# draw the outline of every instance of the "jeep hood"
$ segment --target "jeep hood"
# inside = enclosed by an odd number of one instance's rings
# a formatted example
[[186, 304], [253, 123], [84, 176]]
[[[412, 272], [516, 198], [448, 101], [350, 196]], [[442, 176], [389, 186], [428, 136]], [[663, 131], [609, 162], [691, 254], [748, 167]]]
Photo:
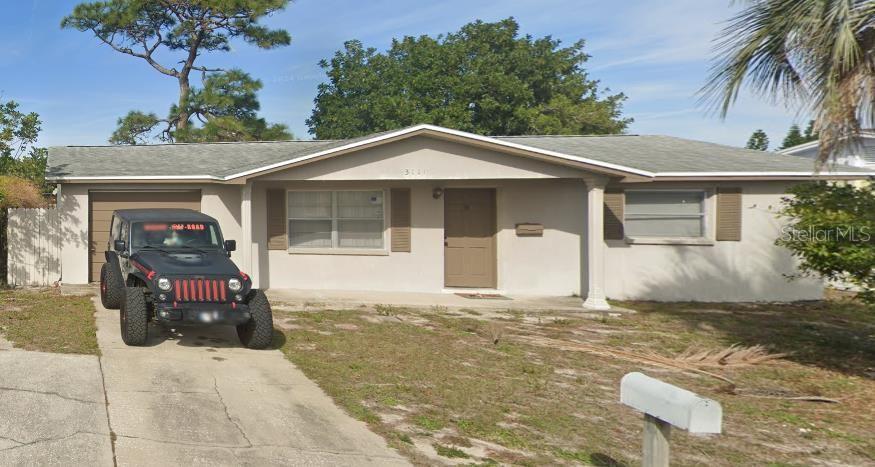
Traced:
[[132, 260], [155, 272], [159, 276], [194, 276], [203, 275], [228, 276], [239, 276], [239, 270], [223, 250], [180, 250], [176, 249], [162, 250], [153, 250], [141, 250], [130, 256]]

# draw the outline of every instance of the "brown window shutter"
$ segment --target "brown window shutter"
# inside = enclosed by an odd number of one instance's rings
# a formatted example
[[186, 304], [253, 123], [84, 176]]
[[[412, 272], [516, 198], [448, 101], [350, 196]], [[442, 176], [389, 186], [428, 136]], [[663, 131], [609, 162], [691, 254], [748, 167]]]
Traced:
[[716, 241], [741, 241], [742, 211], [742, 193], [741, 188], [735, 187], [727, 187], [725, 188], [718, 188], [717, 192], [716, 225]]
[[392, 188], [390, 192], [391, 200], [391, 252], [411, 252], [411, 193], [409, 188]]
[[286, 191], [282, 189], [267, 189], [267, 242], [269, 250], [284, 250], [288, 249], [288, 243], [286, 233], [286, 225], [287, 221], [286, 214]]
[[604, 239], [619, 240], [624, 239], [624, 229], [623, 225], [625, 197], [622, 189], [608, 187], [604, 193], [604, 216], [603, 223]]

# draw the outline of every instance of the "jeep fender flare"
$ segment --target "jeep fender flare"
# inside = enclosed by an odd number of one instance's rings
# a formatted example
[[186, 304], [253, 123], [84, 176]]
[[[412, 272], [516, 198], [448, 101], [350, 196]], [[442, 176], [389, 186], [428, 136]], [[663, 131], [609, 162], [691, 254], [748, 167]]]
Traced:
[[129, 287], [141, 284], [147, 289], [151, 292], [157, 292], [153, 287], [153, 281], [147, 278], [145, 274], [137, 270], [132, 272], [128, 273], [126, 277], [126, 283]]
[[104, 255], [107, 263], [117, 271], [118, 271], [119, 277], [125, 277], [122, 273], [117, 253], [112, 251], [105, 251]]

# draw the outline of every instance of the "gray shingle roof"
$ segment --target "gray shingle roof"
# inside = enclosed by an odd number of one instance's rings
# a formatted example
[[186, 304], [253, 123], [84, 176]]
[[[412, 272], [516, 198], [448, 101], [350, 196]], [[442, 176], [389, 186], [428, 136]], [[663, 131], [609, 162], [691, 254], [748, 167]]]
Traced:
[[335, 141], [290, 141], [282, 142], [175, 144], [128, 146], [74, 146], [49, 148], [47, 177], [169, 176], [212, 176], [218, 178], [267, 165], [273, 162], [299, 157], [335, 145]]
[[811, 161], [775, 153], [752, 150], [668, 136], [648, 135], [611, 135], [607, 136], [528, 136], [498, 137], [498, 139], [538, 148], [625, 166], [656, 173], [665, 172], [810, 172], [814, 169]]
[[[223, 179], [274, 164], [299, 160], [320, 152], [405, 130], [396, 130], [345, 140], [177, 144], [133, 146], [70, 146], [49, 148], [47, 176], [53, 179], [102, 177], [144, 178], [155, 177], [191, 177]], [[611, 136], [540, 136], [494, 137], [498, 141], [590, 160], [595, 162], [623, 166], [638, 172], [661, 173], [676, 172], [699, 174], [718, 172], [748, 173], [777, 172], [810, 173], [813, 168], [811, 160], [666, 136], [615, 135]], [[841, 166], [840, 172], [864, 173], [864, 170]], [[429, 130], [443, 131], [438, 127], [428, 126]], [[419, 126], [410, 129], [423, 129]]]

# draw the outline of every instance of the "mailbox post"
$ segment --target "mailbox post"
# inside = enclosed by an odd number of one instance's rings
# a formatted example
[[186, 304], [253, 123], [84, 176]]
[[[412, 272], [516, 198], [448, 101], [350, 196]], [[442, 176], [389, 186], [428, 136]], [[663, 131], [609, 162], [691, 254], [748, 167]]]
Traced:
[[625, 374], [621, 381], [621, 402], [644, 413], [644, 438], [642, 466], [647, 467], [667, 467], [669, 463], [669, 441], [672, 426], [699, 434], [717, 434], [721, 433], [722, 409], [718, 402], [701, 397], [691, 392], [637, 372]]

